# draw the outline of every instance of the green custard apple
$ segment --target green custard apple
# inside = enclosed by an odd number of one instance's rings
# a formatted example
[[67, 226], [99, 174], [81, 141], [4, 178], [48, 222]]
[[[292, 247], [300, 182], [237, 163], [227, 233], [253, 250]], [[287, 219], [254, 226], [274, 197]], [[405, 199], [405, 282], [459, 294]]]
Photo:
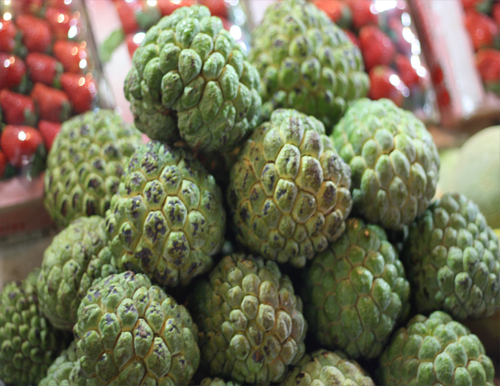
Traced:
[[80, 364], [76, 350], [76, 343], [74, 340], [69, 347], [61, 353], [61, 354], [48, 369], [45, 377], [39, 382], [38, 386], [87, 386], [87, 378], [83, 377]]
[[200, 386], [241, 386], [241, 384], [231, 381], [227, 382], [220, 378], [216, 377], [217, 378], [204, 378], [201, 382]]

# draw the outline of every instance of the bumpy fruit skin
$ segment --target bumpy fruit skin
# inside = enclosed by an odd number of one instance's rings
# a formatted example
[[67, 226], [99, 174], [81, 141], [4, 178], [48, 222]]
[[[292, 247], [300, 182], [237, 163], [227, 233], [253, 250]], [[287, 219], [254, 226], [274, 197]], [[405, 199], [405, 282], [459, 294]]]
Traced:
[[288, 375], [282, 385], [283, 386], [375, 386], [374, 382], [366, 373], [357, 362], [348, 358], [343, 352], [337, 351], [333, 352], [323, 349], [319, 349], [310, 355], [306, 355], [302, 360]]
[[220, 251], [224, 243], [225, 221], [226, 215], [223, 206], [221, 192], [214, 179], [193, 156], [189, 151], [181, 148], [174, 148], [156, 141], [152, 141], [140, 147], [132, 156], [120, 184], [118, 193], [113, 198], [106, 219], [106, 224], [112, 250], [116, 257], [118, 269], [145, 273], [161, 285], [174, 286], [180, 284], [187, 285], [192, 278], [209, 270], [212, 265], [212, 256]]
[[445, 193], [440, 199], [433, 202], [429, 209], [410, 226], [409, 237], [405, 246], [404, 260], [414, 293], [416, 309], [420, 312], [424, 313], [436, 310], [443, 310], [452, 315], [455, 319], [462, 320], [469, 317], [477, 318], [491, 316], [500, 306], [500, 254], [498, 238], [493, 231], [486, 223], [485, 219], [475, 203], [458, 193]]
[[461, 324], [455, 321], [447, 314], [437, 310], [428, 317], [419, 314], [412, 318], [408, 323], [406, 328], [401, 328], [396, 332], [380, 358], [379, 379], [379, 384], [389, 386], [451, 386], [459, 385], [468, 386], [479, 385], [494, 386], [494, 367], [490, 358], [486, 356], [483, 345], [477, 337]]
[[344, 114], [349, 102], [366, 96], [369, 88], [369, 79], [364, 70], [363, 60], [359, 48], [353, 45], [345, 33], [329, 19], [327, 15], [312, 3], [302, 0], [288, 0], [275, 3], [268, 7], [261, 24], [254, 30], [250, 60], [259, 72], [261, 80], [262, 114], [264, 120], [268, 120], [269, 113], [276, 108], [292, 108], [322, 120], [329, 135], [334, 125]]
[[77, 353], [80, 360], [82, 373], [88, 380], [87, 386], [120, 385], [159, 385], [178, 386], [187, 385], [198, 367], [200, 358], [200, 353], [197, 343], [198, 331], [187, 310], [159, 287], [152, 284], [145, 275], [128, 272], [112, 275], [99, 282], [89, 290], [78, 310], [78, 322], [75, 326], [74, 331], [77, 344]]
[[45, 377], [40, 382], [38, 386], [87, 386], [87, 380], [81, 373], [81, 368], [76, 349], [76, 343], [74, 340], [69, 347], [61, 353], [61, 354], [52, 364], [48, 369]]
[[193, 294], [188, 303], [200, 329], [200, 346], [203, 362], [207, 367], [212, 376], [220, 376], [247, 385], [268, 385], [272, 382], [282, 382], [288, 370], [288, 365], [297, 363], [305, 353], [304, 339], [306, 334], [307, 326], [302, 313], [302, 300], [296, 296], [290, 279], [281, 273], [276, 263], [256, 256], [240, 254], [234, 254], [223, 258], [211, 272], [208, 278], [197, 283]]
[[410, 284], [406, 279], [403, 266], [394, 247], [389, 243], [383, 229], [375, 225], [367, 225], [360, 219], [352, 218], [347, 221], [347, 228], [344, 234], [326, 250], [316, 256], [305, 274], [305, 284], [303, 291], [306, 317], [319, 342], [326, 347], [343, 349], [351, 358], [375, 358], [379, 356], [388, 340], [396, 324], [409, 313]]
[[50, 246], [45, 250], [41, 268], [37, 283], [40, 307], [45, 316], [56, 328], [71, 331], [77, 320], [77, 310], [82, 299], [95, 280], [108, 276], [116, 271], [114, 258], [109, 247], [107, 247], [108, 239], [105, 227], [105, 220], [100, 216], [81, 217], [74, 221], [65, 229], [55, 236]]
[[34, 272], [23, 282], [13, 282], [6, 285], [0, 294], [0, 381], [18, 386], [36, 384], [44, 377], [47, 370], [55, 359], [64, 348], [65, 336], [54, 329], [43, 316], [39, 308], [36, 286], [36, 279], [38, 272]]
[[201, 382], [200, 386], [241, 386], [241, 384], [235, 382], [229, 381], [227, 382], [220, 378], [216, 377], [217, 378], [204, 378]]
[[124, 89], [126, 98], [131, 102], [131, 109], [134, 115], [136, 127], [153, 139], [165, 141], [174, 141], [180, 137], [192, 148], [205, 151], [228, 150], [239, 144], [250, 131], [256, 126], [259, 115], [261, 100], [258, 91], [260, 81], [258, 72], [247, 60], [243, 50], [223, 27], [221, 19], [211, 15], [208, 7], [197, 5], [176, 9], [171, 15], [163, 17], [157, 24], [149, 30], [140, 46], [134, 53], [131, 69], [126, 77]]
[[380, 224], [387, 229], [400, 229], [414, 221], [416, 217], [426, 210], [435, 193], [439, 174], [440, 161], [436, 146], [431, 135], [422, 123], [410, 112], [398, 108], [392, 101], [385, 99], [374, 101], [363, 99], [353, 103], [335, 129], [331, 137], [340, 156], [350, 165], [352, 173], [352, 188], [354, 204], [353, 210], [372, 223]]
[[253, 252], [281, 263], [288, 262], [297, 267], [301, 267], [318, 252], [325, 250], [329, 242], [337, 240], [345, 229], [345, 220], [351, 211], [352, 203], [350, 191], [350, 168], [337, 154], [330, 139], [324, 134], [324, 125], [313, 117], [309, 117], [294, 110], [278, 109], [271, 115], [271, 121], [263, 124], [256, 130], [245, 144], [231, 170], [228, 200], [232, 210], [234, 223], [237, 229], [239, 241]]
[[45, 207], [59, 227], [65, 227], [78, 217], [95, 215], [104, 216], [112, 196], [116, 193], [124, 167], [130, 156], [141, 142], [140, 132], [125, 124], [119, 115], [109, 110], [101, 110], [96, 113], [90, 112], [74, 117], [63, 124], [60, 131], [53, 144], [47, 160], [47, 168], [45, 172]]

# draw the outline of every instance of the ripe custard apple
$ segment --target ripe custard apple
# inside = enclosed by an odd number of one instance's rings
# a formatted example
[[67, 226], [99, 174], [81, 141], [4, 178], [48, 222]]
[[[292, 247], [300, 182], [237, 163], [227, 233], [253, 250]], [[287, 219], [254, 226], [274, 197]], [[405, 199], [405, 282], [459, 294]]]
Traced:
[[173, 142], [181, 137], [191, 148], [206, 151], [229, 150], [240, 143], [251, 130], [256, 126], [260, 111], [261, 101], [258, 90], [260, 81], [258, 71], [247, 61], [243, 48], [237, 44], [228, 31], [224, 30], [221, 19], [211, 15], [207, 7], [199, 5], [177, 8], [171, 15], [164, 17], [146, 33], [144, 40], [134, 54], [131, 69], [126, 77], [124, 89], [126, 98], [131, 104], [131, 109], [134, 115], [136, 127], [152, 139]]
[[349, 359], [343, 352], [337, 351], [333, 352], [323, 349], [319, 349], [310, 355], [306, 355], [288, 375], [285, 380], [281, 385], [284, 386], [376, 386], [373, 381], [356, 361]]
[[243, 386], [239, 383], [233, 382], [234, 381], [229, 381], [227, 382], [220, 378], [216, 377], [217, 378], [204, 378], [201, 382], [200, 386]]
[[281, 273], [276, 263], [256, 256], [240, 254], [234, 254], [223, 258], [210, 273], [209, 277], [198, 282], [195, 287], [193, 295], [188, 300], [192, 313], [200, 329], [200, 346], [203, 362], [207, 367], [212, 376], [219, 376], [247, 385], [268, 385], [272, 382], [281, 382], [288, 371], [288, 366], [297, 363], [305, 353], [304, 339], [306, 334], [307, 326], [302, 313], [302, 301], [294, 292], [291, 280]]
[[415, 316], [408, 322], [407, 327], [400, 328], [392, 338], [379, 360], [379, 381], [381, 385], [392, 386], [474, 386], [479, 385], [494, 386], [494, 368], [493, 363], [489, 357], [485, 355], [485, 350], [479, 339], [460, 323], [455, 321], [447, 314], [441, 311], [436, 311], [428, 317], [419, 314]]
[[78, 322], [73, 329], [77, 343], [77, 353], [80, 360], [82, 373], [88, 380], [87, 386], [122, 385], [134, 386], [149, 385], [181, 386], [188, 384], [199, 365], [200, 353], [197, 343], [198, 331], [185, 307], [179, 304], [160, 287], [153, 285], [145, 275], [128, 271], [123, 273], [111, 275], [99, 282], [89, 290], [78, 309]]
[[394, 247], [388, 242], [384, 230], [378, 226], [365, 224], [361, 219], [352, 218], [347, 221], [347, 228], [344, 234], [326, 250], [316, 255], [305, 274], [305, 283], [303, 290], [306, 317], [319, 342], [326, 347], [343, 349], [351, 358], [374, 358], [379, 356], [388, 340], [396, 324], [409, 313], [410, 285], [406, 279], [403, 266]]
[[422, 123], [412, 113], [399, 108], [391, 101], [387, 99], [372, 101], [368, 99], [363, 99], [353, 103], [335, 129], [331, 137], [340, 156], [350, 165], [352, 172], [352, 188], [355, 211], [372, 223], [379, 224], [390, 230], [398, 230], [411, 223], [426, 210], [435, 193], [439, 174], [440, 161], [436, 146], [431, 135]]
[[315, 253], [325, 250], [329, 242], [337, 240], [345, 229], [345, 220], [351, 211], [352, 203], [350, 191], [350, 168], [337, 154], [330, 139], [325, 134], [323, 124], [313, 117], [307, 116], [294, 110], [278, 109], [273, 112], [270, 122], [266, 122], [256, 129], [244, 146], [231, 170], [228, 200], [231, 207], [239, 241], [253, 252], [260, 254], [265, 258], [275, 260], [280, 263], [289, 262], [296, 267], [303, 267], [308, 259], [312, 259]]
[[214, 179], [194, 157], [190, 152], [184, 149], [171, 147], [156, 141], [152, 141], [137, 150], [131, 158], [119, 187], [119, 191], [113, 198], [106, 219], [107, 230], [110, 237], [110, 245], [117, 260], [118, 269], [145, 273], [161, 285], [174, 286], [180, 284], [187, 285], [192, 278], [209, 270], [213, 264], [212, 257], [220, 251], [224, 243], [225, 223], [225, 211], [223, 207], [221, 192]]
[[45, 375], [48, 368], [64, 348], [66, 335], [54, 329], [50, 323], [44, 317], [39, 307], [36, 286], [38, 272], [34, 271], [22, 282], [13, 282], [6, 285], [0, 294], [0, 381], [18, 386], [37, 384]]
[[77, 320], [77, 310], [82, 299], [86, 294], [94, 280], [104, 277], [116, 272], [115, 262], [110, 249], [107, 245], [108, 239], [105, 227], [105, 220], [98, 216], [78, 218], [65, 229], [55, 236], [50, 246], [45, 250], [41, 268], [37, 283], [40, 307], [45, 316], [56, 328], [71, 331]]
[[311, 2], [303, 0], [284, 0], [270, 5], [265, 13], [261, 24], [254, 30], [250, 60], [259, 72], [261, 81], [262, 115], [265, 120], [271, 111], [278, 107], [295, 109], [319, 119], [325, 126], [328, 134], [345, 112], [349, 102], [366, 96], [369, 88], [369, 78], [365, 72], [361, 53], [358, 47], [352, 43], [345, 33], [329, 19], [327, 15]]
[[87, 386], [87, 379], [82, 376], [80, 363], [76, 351], [76, 342], [74, 341], [69, 347], [69, 348], [64, 351], [60, 355], [47, 370], [47, 375], [40, 382], [38, 386]]
[[486, 222], [484, 217], [475, 203], [458, 193], [446, 193], [432, 204], [410, 227], [409, 236], [405, 248], [404, 260], [412, 286], [417, 311], [424, 313], [436, 310], [444, 310], [456, 319], [461, 320], [471, 317], [475, 318], [491, 316], [500, 306], [500, 254], [498, 238]]
[[45, 172], [44, 189], [45, 194], [44, 201], [47, 210], [58, 226], [62, 228], [67, 226], [78, 217], [95, 215], [104, 216], [112, 197], [116, 192], [126, 163], [137, 145], [141, 143], [140, 132], [124, 123], [121, 116], [109, 110], [101, 110], [95, 113], [90, 112], [74, 117], [63, 124], [59, 133], [55, 139], [47, 160], [47, 168]]

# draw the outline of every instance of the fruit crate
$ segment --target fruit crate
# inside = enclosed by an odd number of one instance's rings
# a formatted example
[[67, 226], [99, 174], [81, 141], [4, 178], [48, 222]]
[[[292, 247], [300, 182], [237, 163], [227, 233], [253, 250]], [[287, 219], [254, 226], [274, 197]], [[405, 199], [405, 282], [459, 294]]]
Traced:
[[[1, 63], [0, 79], [9, 89], [0, 90], [4, 97], [0, 103], [2, 107], [2, 148], [0, 152], [0, 240], [19, 233], [26, 233], [50, 227], [51, 222], [43, 206], [43, 173], [46, 155], [62, 123], [72, 116], [88, 110], [114, 107], [115, 102], [104, 77], [89, 23], [85, 3], [81, 0], [30, 0], [24, 1], [2, 0], [0, 7], [1, 26], [0, 55], [9, 57]], [[22, 76], [18, 84], [12, 84], [13, 74], [8, 72], [17, 61], [21, 64]], [[8, 105], [18, 99], [27, 103], [20, 114], [14, 115]], [[5, 157], [9, 163], [5, 169]], [[29, 123], [35, 128], [27, 128]], [[42, 31], [34, 29], [33, 24]]]

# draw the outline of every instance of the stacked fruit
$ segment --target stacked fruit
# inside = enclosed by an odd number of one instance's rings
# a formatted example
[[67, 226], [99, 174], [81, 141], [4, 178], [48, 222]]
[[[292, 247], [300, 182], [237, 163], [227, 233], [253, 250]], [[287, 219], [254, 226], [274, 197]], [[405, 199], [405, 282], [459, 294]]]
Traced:
[[464, 23], [472, 41], [475, 52], [476, 65], [486, 90], [500, 95], [500, 2], [497, 0], [462, 0], [465, 13], [465, 18]]
[[[0, 294], [0, 376], [6, 383], [52, 385], [250, 385], [365, 386], [384, 385], [493, 385], [494, 367], [480, 340], [458, 321], [486, 317], [500, 308], [500, 254], [498, 240], [474, 203], [459, 193], [448, 193], [433, 201], [441, 164], [433, 139], [421, 121], [386, 98], [375, 102], [362, 97], [369, 86], [359, 51], [316, 5], [300, 0], [284, 0], [271, 5], [255, 35], [255, 51], [249, 59], [221, 23], [205, 6], [181, 7], [152, 27], [136, 52], [124, 86], [138, 128], [153, 139], [146, 144], [112, 112], [89, 113], [65, 123], [50, 153], [45, 189], [47, 209], [63, 229], [46, 250], [35, 287], [32, 276], [22, 284], [12, 285]], [[200, 159], [219, 175], [231, 168], [228, 184], [219, 186]], [[64, 330], [73, 332], [73, 343], [54, 336]]]
[[43, 1], [11, 1], [3, 5], [3, 17], [0, 21], [0, 102], [2, 129], [0, 141], [0, 178], [7, 178], [31, 169], [31, 174], [36, 174], [43, 166], [46, 151], [49, 151], [62, 123], [75, 114], [80, 114], [92, 108], [96, 95], [96, 84], [92, 75], [93, 65], [88, 56], [86, 42], [82, 40], [80, 13], [72, 10], [70, 2], [52, 0]]

